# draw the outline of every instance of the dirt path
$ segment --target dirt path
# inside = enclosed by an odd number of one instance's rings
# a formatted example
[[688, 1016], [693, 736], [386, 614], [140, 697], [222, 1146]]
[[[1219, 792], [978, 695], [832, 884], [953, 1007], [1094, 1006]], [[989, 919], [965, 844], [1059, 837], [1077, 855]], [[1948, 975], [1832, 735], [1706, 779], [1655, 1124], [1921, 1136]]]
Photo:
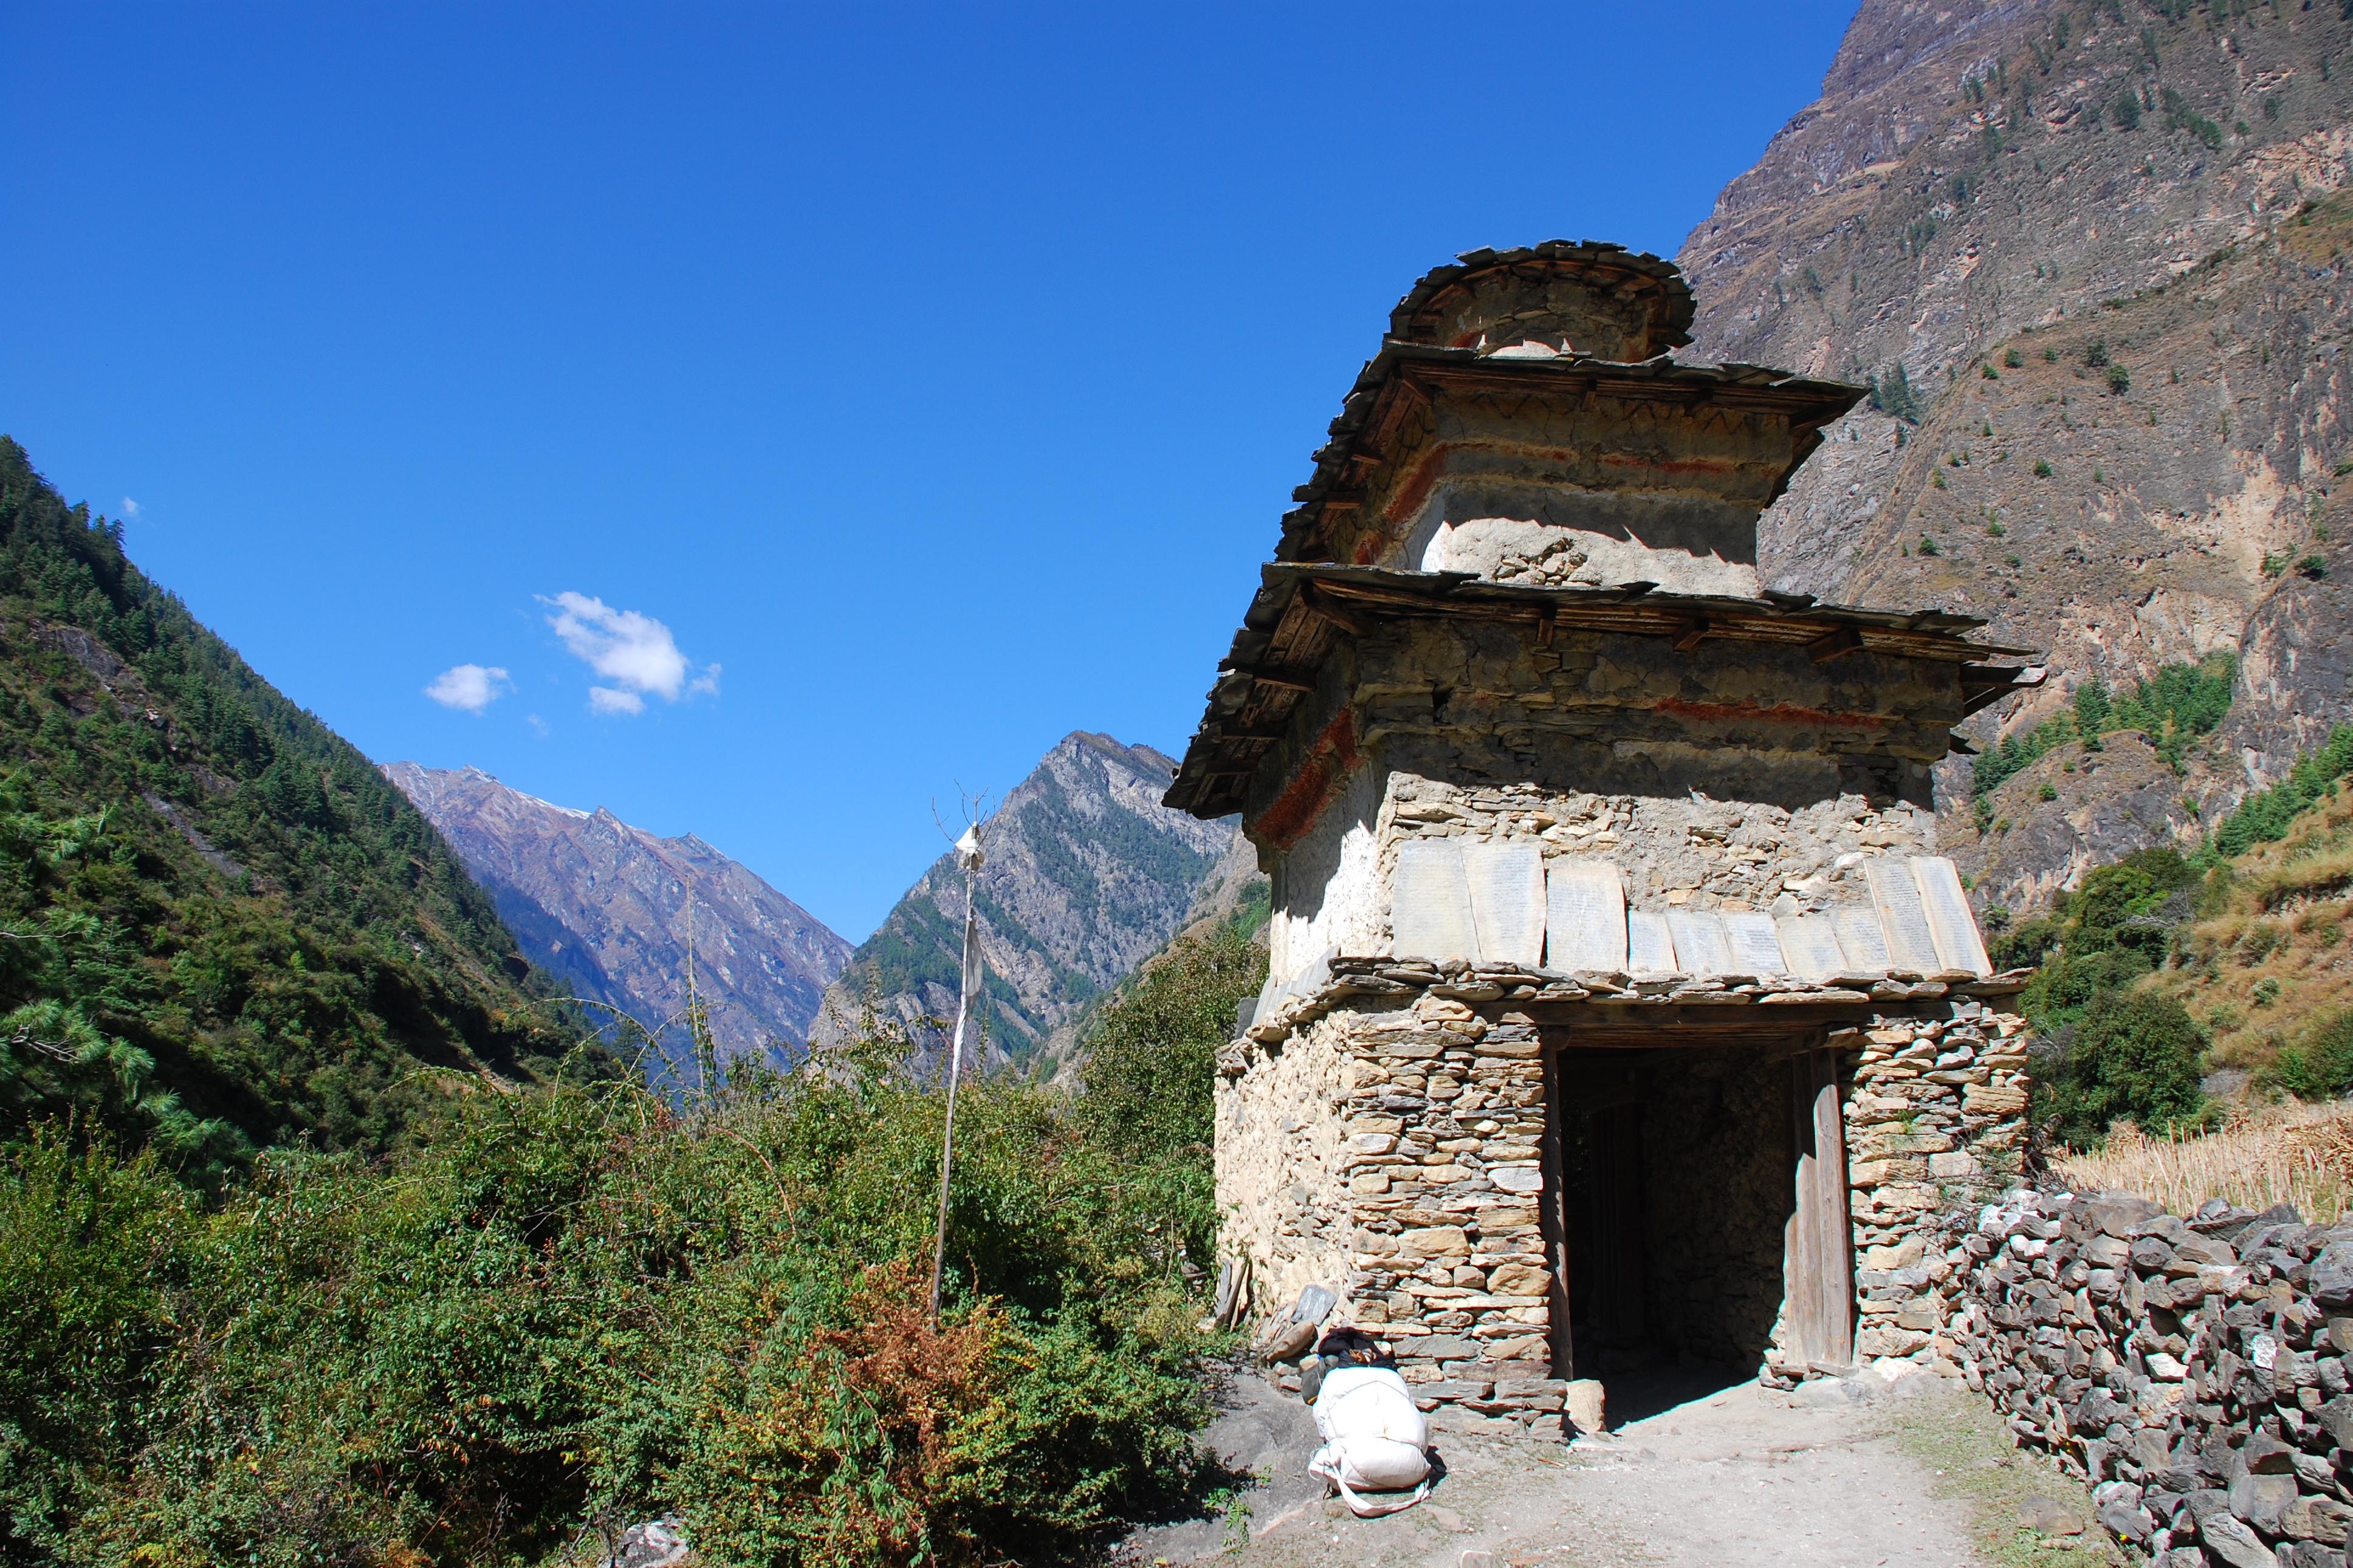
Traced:
[[1563, 1445], [1528, 1441], [1500, 1424], [1473, 1421], [1432, 1435], [1447, 1470], [1427, 1502], [1398, 1516], [1360, 1521], [1324, 1498], [1321, 1483], [1301, 1473], [1316, 1438], [1306, 1409], [1246, 1376], [1231, 1388], [1232, 1409], [1208, 1436], [1229, 1461], [1267, 1478], [1248, 1498], [1247, 1542], [1241, 1515], [1145, 1532], [1129, 1542], [1136, 1562], [1178, 1564], [1219, 1555], [1238, 1567], [1547, 1568], [1557, 1565], [1804, 1564], [1815, 1568], [1952, 1568], [2026, 1561], [2083, 1564], [2115, 1558], [2088, 1536], [2069, 1542], [2067, 1554], [2044, 1556], [2015, 1526], [2018, 1497], [2035, 1490], [2086, 1508], [2080, 1491], [2000, 1441], [1999, 1429], [1965, 1393], [1921, 1374], [1866, 1403], [1799, 1407], [1749, 1383], [1711, 1389], [1701, 1384], [1611, 1390], [1630, 1413], [1653, 1410], [1609, 1435]]

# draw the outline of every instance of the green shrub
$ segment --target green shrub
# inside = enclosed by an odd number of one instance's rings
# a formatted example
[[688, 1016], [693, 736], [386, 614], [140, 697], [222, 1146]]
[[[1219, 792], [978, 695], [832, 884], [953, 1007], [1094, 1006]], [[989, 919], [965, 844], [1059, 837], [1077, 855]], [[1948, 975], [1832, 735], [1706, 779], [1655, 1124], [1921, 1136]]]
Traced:
[[2107, 369], [2105, 379], [2111, 393], [2120, 395], [2130, 389], [2130, 376], [2127, 368], [2121, 364], [2110, 364]]
[[923, 1319], [943, 1099], [890, 1068], [891, 1053], [869, 1046], [790, 1076], [748, 1069], [717, 1094], [680, 1103], [628, 1084], [459, 1096], [426, 1142], [380, 1166], [353, 1156], [272, 1151], [202, 1214], [146, 1155], [128, 1162], [44, 1131], [0, 1172], [0, 1310], [13, 1351], [0, 1384], [0, 1491], [14, 1520], [0, 1561], [284, 1563], [533, 1562], [574, 1537], [590, 1518], [680, 1512], [711, 1561], [767, 1565], [1033, 1561], [1066, 1555], [1112, 1520], [1182, 1502], [1198, 1482], [1188, 1436], [1203, 1414], [1189, 1370], [1198, 1296], [1179, 1282], [1170, 1214], [1124, 1188], [1151, 1129], [1107, 1149], [1063, 1094], [1007, 1079], [976, 1082], [961, 1097], [943, 1322]]
[[2034, 463], [2032, 470], [2037, 478], [2050, 478], [2053, 471], [2050, 463], [2046, 459], [2037, 458]]
[[2206, 1036], [2177, 998], [2141, 990], [2106, 990], [2096, 1006], [2063, 1039], [2054, 1068], [2034, 1084], [2037, 1120], [2052, 1135], [2078, 1148], [2097, 1142], [2118, 1120], [2128, 1120], [2157, 1134], [2200, 1125], [2208, 1105], [2199, 1082]]
[[2353, 1010], [2336, 1013], [2314, 1023], [2293, 1043], [2278, 1053], [2273, 1070], [2280, 1084], [2300, 1099], [2314, 1100], [2335, 1099], [2353, 1089]]

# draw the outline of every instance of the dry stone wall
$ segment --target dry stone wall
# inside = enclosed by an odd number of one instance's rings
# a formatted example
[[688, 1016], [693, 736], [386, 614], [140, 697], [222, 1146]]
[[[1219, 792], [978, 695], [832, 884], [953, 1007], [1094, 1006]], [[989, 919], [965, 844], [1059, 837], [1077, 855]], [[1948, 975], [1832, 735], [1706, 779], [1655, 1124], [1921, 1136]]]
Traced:
[[1945, 1327], [1968, 1384], [1988, 1394], [2021, 1443], [2047, 1450], [2093, 1486], [2100, 1526], [2168, 1568], [2342, 1568], [2353, 1501], [2353, 1222], [2309, 1226], [2290, 1207], [2257, 1213], [2213, 1200], [2185, 1219], [2132, 1194], [2081, 1194], [2048, 1188], [2012, 1190], [1998, 1203], [1940, 1212], [1933, 1259], [1951, 1290]]
[[[1377, 961], [1343, 961], [1326, 986], [1223, 1052], [1217, 1094], [1219, 1197], [1229, 1216], [1224, 1247], [1247, 1263], [1259, 1313], [1279, 1311], [1310, 1284], [1329, 1287], [1340, 1300], [1333, 1319], [1380, 1337], [1427, 1407], [1448, 1403], [1555, 1430], [1566, 1384], [1551, 1375], [1551, 1274], [1538, 1207], [1546, 1193], [1545, 1046], [1537, 1025], [1514, 1003], [1609, 984], [1607, 975], [1568, 981]], [[2024, 1021], [1957, 984], [1892, 982], [1905, 996], [1831, 1034], [1827, 1045], [1853, 1054], [1846, 1104], [1861, 1352], [1929, 1363], [1958, 1354], [1944, 1328], [1952, 1287], [1934, 1240], [1946, 1205], [2015, 1180], [2022, 1135]], [[1787, 1387], [1809, 1374], [1782, 1350], [1778, 1240], [1711, 1253], [1683, 1244], [1702, 1229], [1743, 1236], [1758, 1228], [1745, 1209], [1776, 1198], [1712, 1188], [1696, 1163], [1652, 1193], [1651, 1294], [1672, 1304], [1661, 1330], [1692, 1354], [1726, 1361], [1763, 1353], [1762, 1379]], [[1694, 1082], [1668, 1091], [1662, 1113], [1704, 1118], [1713, 1091], [1723, 1137], [1787, 1148], [1785, 1065], [1755, 1053], [1753, 1068], [1729, 1068], [1712, 1090]]]

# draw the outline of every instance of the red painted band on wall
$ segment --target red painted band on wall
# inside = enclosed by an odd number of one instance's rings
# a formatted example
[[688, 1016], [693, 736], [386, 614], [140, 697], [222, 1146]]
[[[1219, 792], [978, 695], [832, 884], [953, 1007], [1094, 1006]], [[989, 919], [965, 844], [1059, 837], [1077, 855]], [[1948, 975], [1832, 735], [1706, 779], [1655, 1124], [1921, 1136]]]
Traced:
[[1250, 825], [1254, 836], [1285, 850], [1305, 835], [1363, 759], [1357, 749], [1352, 710], [1344, 708], [1311, 744], [1293, 778], [1276, 799]]
[[1884, 717], [1850, 712], [1841, 713], [1803, 708], [1785, 703], [1767, 708], [1752, 702], [1728, 703], [1704, 702], [1672, 698], [1651, 704], [1654, 710], [1683, 719], [1711, 721], [1755, 720], [1781, 724], [1867, 730], [1883, 729], [1891, 721]]

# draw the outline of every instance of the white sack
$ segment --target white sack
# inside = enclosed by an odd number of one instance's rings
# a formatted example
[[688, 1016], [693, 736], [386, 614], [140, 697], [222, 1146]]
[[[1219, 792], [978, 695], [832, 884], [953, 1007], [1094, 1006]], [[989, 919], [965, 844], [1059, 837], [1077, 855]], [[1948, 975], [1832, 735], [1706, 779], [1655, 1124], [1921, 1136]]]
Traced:
[[[1331, 1480], [1352, 1510], [1361, 1518], [1398, 1511], [1421, 1500], [1428, 1491], [1427, 1423], [1402, 1378], [1393, 1369], [1345, 1367], [1327, 1373], [1313, 1408], [1319, 1431], [1326, 1440], [1311, 1459], [1308, 1471]], [[1358, 1497], [1359, 1489], [1402, 1494], [1374, 1498]]]

